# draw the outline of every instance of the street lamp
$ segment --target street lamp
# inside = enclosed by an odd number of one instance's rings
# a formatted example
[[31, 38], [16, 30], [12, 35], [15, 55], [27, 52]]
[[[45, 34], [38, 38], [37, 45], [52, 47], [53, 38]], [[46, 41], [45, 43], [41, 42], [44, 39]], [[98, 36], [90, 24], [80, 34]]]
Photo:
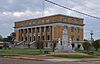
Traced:
[[91, 37], [91, 41], [93, 41], [93, 31], [92, 29], [90, 33]]
[[92, 29], [90, 33], [91, 37], [91, 42], [90, 40], [91, 46], [91, 50], [92, 48], [92, 44], [94, 40], [93, 39], [93, 31]]

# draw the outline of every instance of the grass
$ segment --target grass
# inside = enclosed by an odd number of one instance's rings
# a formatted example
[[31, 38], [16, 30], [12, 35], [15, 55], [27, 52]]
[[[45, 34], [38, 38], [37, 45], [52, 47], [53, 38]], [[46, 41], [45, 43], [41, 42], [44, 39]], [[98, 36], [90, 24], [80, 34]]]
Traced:
[[98, 58], [95, 56], [88, 56], [84, 55], [72, 54], [61, 54], [57, 55], [50, 55], [56, 57], [57, 57], [70, 58]]
[[95, 54], [95, 56], [100, 56], [100, 50], [96, 51], [97, 50], [77, 50], [77, 52], [83, 53], [90, 52], [94, 52]]
[[[1, 49], [0, 52], [0, 56], [9, 56], [20, 55], [24, 55], [22, 54], [27, 55], [40, 55], [45, 53], [43, 51], [45, 50], [41, 49], [41, 51], [38, 49]], [[48, 50], [49, 52], [53, 50]]]

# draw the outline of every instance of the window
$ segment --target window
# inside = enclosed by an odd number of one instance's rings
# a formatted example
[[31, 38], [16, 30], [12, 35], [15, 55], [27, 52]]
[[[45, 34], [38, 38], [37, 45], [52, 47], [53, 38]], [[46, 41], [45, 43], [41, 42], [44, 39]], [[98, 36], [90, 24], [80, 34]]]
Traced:
[[79, 41], [80, 39], [79, 34], [76, 38], [76, 41]]
[[74, 32], [74, 27], [71, 27], [71, 32]]
[[22, 37], [21, 40], [22, 41], [25, 39]]
[[33, 41], [35, 41], [35, 35], [33, 38]]
[[30, 43], [31, 41], [31, 36], [30, 38]]
[[71, 20], [71, 24], [72, 23], [75, 21], [73, 17]]
[[46, 19], [47, 24], [49, 21], [49, 19]]
[[33, 23], [34, 24], [35, 24], [34, 20]]
[[65, 18], [64, 16], [63, 21], [66, 22], [66, 17]]
[[35, 33], [35, 28], [32, 29], [33, 33]]
[[50, 29], [48, 25], [46, 28], [47, 32], [50, 32]]
[[40, 40], [40, 36], [38, 36], [38, 40]]
[[50, 36], [48, 34], [47, 39], [48, 40], [50, 40]]
[[46, 43], [46, 47], [48, 47], [48, 43]]
[[39, 32], [39, 26], [37, 29], [37, 32]]
[[74, 28], [74, 31], [77, 31], [77, 28]]
[[80, 28], [78, 26], [77, 28], [77, 32], [79, 33], [80, 32]]
[[23, 33], [23, 29], [21, 29], [21, 33]]
[[27, 29], [25, 29], [25, 33], [27, 33]]
[[29, 33], [31, 33], [31, 28], [29, 28]]
[[42, 40], [44, 40], [44, 36], [42, 36]]
[[42, 20], [42, 23], [44, 23], [44, 20]]
[[73, 42], [74, 38], [74, 35], [71, 35], [71, 39]]
[[41, 27], [41, 31], [44, 32], [44, 27]]
[[27, 41], [27, 37], [25, 37], [25, 41]]
[[28, 24], [31, 25], [31, 23]]

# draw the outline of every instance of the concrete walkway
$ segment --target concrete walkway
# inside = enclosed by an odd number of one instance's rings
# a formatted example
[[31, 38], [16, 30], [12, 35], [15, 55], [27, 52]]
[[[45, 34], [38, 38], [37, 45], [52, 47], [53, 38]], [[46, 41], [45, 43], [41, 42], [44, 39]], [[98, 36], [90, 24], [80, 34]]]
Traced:
[[31, 55], [21, 55], [17, 56], [4, 56], [7, 58], [22, 59], [31, 60], [41, 61], [45, 61], [56, 62], [71, 62], [76, 61], [78, 62], [81, 61], [79, 62], [84, 61], [100, 61], [100, 58], [83, 58], [79, 59], [67, 58], [55, 57], [43, 55], [33, 55], [35, 56]]
[[100, 64], [100, 61], [93, 61], [81, 62], [75, 62], [77, 61], [69, 62], [63, 62], [65, 61], [61, 62], [56, 62], [46, 61], [42, 61], [30, 60], [17, 59], [9, 58], [0, 57], [0, 64]]

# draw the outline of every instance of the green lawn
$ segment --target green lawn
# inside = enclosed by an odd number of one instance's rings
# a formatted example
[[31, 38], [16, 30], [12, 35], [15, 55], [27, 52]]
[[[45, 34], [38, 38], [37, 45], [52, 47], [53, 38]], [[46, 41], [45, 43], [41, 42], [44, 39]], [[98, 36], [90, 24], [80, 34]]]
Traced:
[[[0, 56], [8, 56], [19, 55], [23, 54], [32, 55], [37, 55], [44, 54], [44, 50], [42, 48], [41, 51], [38, 49], [1, 49], [0, 52]], [[53, 50], [48, 50], [49, 52]]]
[[56, 55], [50, 55], [56, 57], [57, 57], [70, 58], [98, 58], [95, 56], [88, 56], [84, 55], [72, 54], [60, 54]]
[[77, 50], [77, 52], [83, 53], [90, 52], [94, 52], [96, 56], [100, 56], [100, 50], [97, 51], [93, 50]]

